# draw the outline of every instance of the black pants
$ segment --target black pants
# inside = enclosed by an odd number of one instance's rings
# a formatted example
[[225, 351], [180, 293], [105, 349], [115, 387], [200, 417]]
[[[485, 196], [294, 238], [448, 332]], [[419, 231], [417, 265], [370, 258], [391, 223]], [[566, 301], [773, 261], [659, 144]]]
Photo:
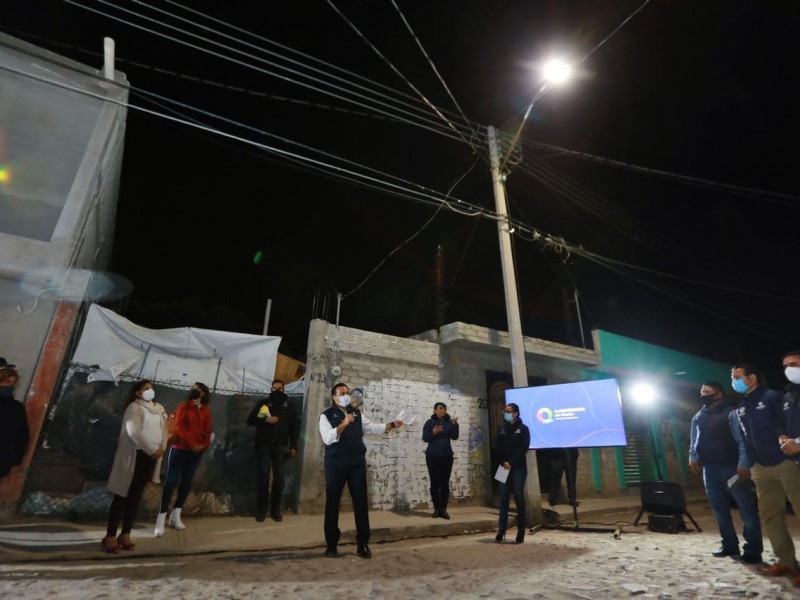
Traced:
[[577, 469], [578, 451], [574, 449], [560, 450], [551, 454], [548, 461], [548, 482], [547, 491], [550, 504], [553, 505], [557, 502], [561, 487], [562, 478], [566, 473], [568, 502], [573, 503], [576, 501], [576, 475]]
[[341, 534], [338, 524], [341, 496], [345, 485], [347, 483], [352, 501], [356, 528], [356, 539], [358, 544], [365, 544], [369, 542], [370, 536], [370, 529], [367, 492], [367, 473], [365, 464], [339, 466], [325, 465], [326, 495], [324, 526], [324, 533], [327, 547], [336, 548]]
[[110, 509], [106, 535], [116, 537], [120, 522], [122, 522], [122, 534], [130, 534], [136, 517], [141, 497], [148, 481], [152, 478], [156, 460], [140, 450], [137, 450], [133, 476], [126, 496], [114, 495]]
[[430, 492], [433, 505], [436, 510], [446, 510], [448, 503], [450, 491], [449, 484], [454, 458], [453, 456], [430, 456], [426, 455], [426, 460], [430, 481]]
[[[289, 449], [286, 445], [272, 445], [256, 446], [256, 460], [257, 476], [256, 480], [257, 490], [257, 511], [260, 516], [266, 516], [268, 507], [272, 514], [280, 512], [282, 498], [286, 476], [286, 456]], [[272, 472], [272, 483], [271, 490], [269, 485], [270, 471]]]

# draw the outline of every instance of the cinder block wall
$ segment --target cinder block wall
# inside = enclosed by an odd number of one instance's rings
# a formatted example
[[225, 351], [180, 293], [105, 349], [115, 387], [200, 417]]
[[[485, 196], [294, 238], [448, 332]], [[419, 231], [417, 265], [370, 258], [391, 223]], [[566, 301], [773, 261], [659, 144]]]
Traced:
[[[475, 346], [440, 344], [436, 332], [427, 332], [416, 339], [402, 338], [333, 325], [321, 320], [313, 320], [310, 327], [307, 365], [303, 444], [301, 449], [302, 473], [299, 510], [312, 513], [324, 511], [324, 447], [318, 433], [319, 414], [330, 405], [330, 389], [335, 382], [344, 382], [351, 388], [360, 387], [365, 391], [364, 412], [371, 421], [380, 422], [394, 420], [402, 409], [416, 413], [418, 420], [400, 430], [377, 436], [366, 436], [370, 504], [373, 509], [427, 509], [429, 505], [429, 483], [424, 454], [426, 445], [421, 438], [423, 423], [430, 417], [435, 402], [445, 402], [451, 416], [459, 416], [461, 438], [453, 443], [455, 459], [451, 482], [451, 502], [484, 504], [491, 501], [491, 472], [486, 392], [486, 371], [510, 372], [510, 356], [501, 338], [491, 339], [486, 335], [506, 335], [475, 327]], [[579, 380], [584, 364], [576, 360], [571, 364], [552, 356], [532, 357], [529, 353], [527, 366], [529, 375], [546, 377], [550, 383]], [[529, 479], [535, 482], [535, 501], [538, 505], [538, 479], [532, 452], [529, 464]], [[589, 451], [581, 455], [582, 480], [588, 483]], [[465, 338], [464, 324], [459, 324], [460, 340]], [[335, 366], [342, 370], [338, 376], [332, 375]], [[349, 498], [345, 492], [342, 505], [347, 506]]]

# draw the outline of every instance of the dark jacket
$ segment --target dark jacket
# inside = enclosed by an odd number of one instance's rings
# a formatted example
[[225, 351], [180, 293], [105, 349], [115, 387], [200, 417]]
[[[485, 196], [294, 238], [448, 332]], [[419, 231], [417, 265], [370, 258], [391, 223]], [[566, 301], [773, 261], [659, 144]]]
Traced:
[[725, 398], [711, 407], [704, 406], [693, 418], [693, 426], [697, 426], [697, 437], [694, 450], [700, 463], [704, 465], [737, 465], [739, 456], [738, 445], [731, 432], [729, 413], [735, 408], [728, 398]]
[[6, 476], [10, 471], [12, 467], [21, 464], [29, 439], [29, 431], [25, 406], [11, 396], [0, 396], [0, 477]]
[[[284, 446], [296, 451], [299, 434], [300, 421], [294, 409], [289, 403], [287, 395], [277, 390], [271, 392], [269, 397], [258, 401], [247, 418], [247, 425], [256, 427], [255, 442], [257, 447], [277, 445]], [[259, 418], [258, 414], [264, 404], [268, 407], [270, 415], [278, 417], [278, 422], [274, 424], [267, 423], [265, 418]]]
[[[433, 414], [423, 427], [422, 438], [428, 445], [425, 451], [427, 456], [438, 457], [452, 456], [454, 455], [451, 445], [451, 440], [457, 440], [459, 436], [459, 425], [452, 422], [449, 415], [445, 415], [444, 419], [439, 419]], [[437, 435], [433, 435], [433, 429], [436, 425], [441, 425], [444, 429]]]
[[528, 428], [523, 422], [521, 418], [519, 418], [510, 424], [505, 422], [498, 428], [497, 441], [497, 457], [499, 464], [506, 462], [510, 463], [511, 468], [522, 468], [527, 470], [527, 464], [526, 455], [530, 446], [530, 433]]
[[782, 409], [783, 394], [778, 391], [759, 386], [751, 393], [744, 396], [744, 402], [736, 410], [737, 419], [745, 441], [748, 459], [751, 465], [758, 463], [764, 466], [776, 466], [788, 458], [779, 447], [778, 436], [786, 433], [786, 426]]
[[782, 400], [782, 407], [784, 418], [786, 425], [786, 433], [789, 437], [794, 438], [800, 437], [800, 400], [800, 384], [791, 383], [784, 388], [784, 392]]

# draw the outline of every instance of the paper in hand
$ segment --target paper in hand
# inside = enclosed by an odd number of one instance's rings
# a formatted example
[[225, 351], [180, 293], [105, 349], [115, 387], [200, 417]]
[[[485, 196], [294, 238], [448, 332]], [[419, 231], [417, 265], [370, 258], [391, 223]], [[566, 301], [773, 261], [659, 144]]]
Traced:
[[402, 421], [404, 425], [411, 425], [416, 419], [418, 415], [414, 413], [404, 409], [400, 411], [395, 419], [396, 420]]
[[496, 473], [494, 477], [497, 480], [501, 483], [506, 483], [507, 479], [511, 469], [506, 469], [501, 465], [499, 465]]
[[740, 478], [738, 474], [735, 474], [727, 480], [727, 486], [729, 489], [733, 489], [744, 483], [744, 479]]

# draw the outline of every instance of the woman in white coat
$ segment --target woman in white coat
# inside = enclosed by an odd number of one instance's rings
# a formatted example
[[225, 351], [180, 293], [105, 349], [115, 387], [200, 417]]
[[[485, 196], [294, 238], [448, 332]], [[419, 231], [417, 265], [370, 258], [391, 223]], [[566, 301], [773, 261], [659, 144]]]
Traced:
[[[158, 481], [161, 458], [167, 446], [167, 414], [163, 406], [155, 402], [155, 394], [152, 383], [145, 379], [134, 384], [125, 410], [117, 447], [107, 487], [114, 496], [109, 513], [107, 534], [100, 544], [104, 552], [117, 553], [121, 550], [135, 550], [135, 544], [131, 541], [130, 534], [138, 509], [140, 500], [148, 480]], [[122, 526], [120, 536], [116, 537], [121, 522]]]

